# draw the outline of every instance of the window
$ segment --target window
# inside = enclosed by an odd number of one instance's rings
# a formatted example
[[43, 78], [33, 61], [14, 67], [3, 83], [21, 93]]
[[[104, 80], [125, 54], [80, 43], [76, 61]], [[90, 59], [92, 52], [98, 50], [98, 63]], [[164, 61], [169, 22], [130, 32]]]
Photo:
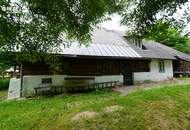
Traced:
[[165, 69], [164, 60], [160, 60], [159, 63], [159, 71], [160, 73], [164, 73], [165, 71]]

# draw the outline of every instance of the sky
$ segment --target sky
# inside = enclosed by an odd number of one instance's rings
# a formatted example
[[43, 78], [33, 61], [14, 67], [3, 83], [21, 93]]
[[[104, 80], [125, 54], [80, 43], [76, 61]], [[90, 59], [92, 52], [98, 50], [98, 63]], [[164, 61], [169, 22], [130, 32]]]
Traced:
[[[120, 18], [122, 17], [116, 14], [114, 14], [110, 16], [111, 20], [107, 21], [104, 22], [100, 24], [100, 26], [110, 30], [114, 30], [125, 31], [127, 30], [127, 27], [122, 25], [120, 25], [120, 22], [122, 18]], [[189, 6], [190, 8], [190, 0], [189, 2], [181, 7], [181, 9], [178, 8], [177, 11], [173, 16], [175, 19], [180, 19], [178, 18], [183, 17], [184, 12]], [[190, 32], [190, 25], [186, 27], [184, 31], [186, 32], [186, 31]]]
[[121, 18], [122, 20], [121, 16], [118, 15], [118, 14], [114, 14], [110, 16], [111, 20], [106, 21], [100, 24], [100, 26], [110, 30], [113, 30], [126, 31], [127, 27], [120, 24]]

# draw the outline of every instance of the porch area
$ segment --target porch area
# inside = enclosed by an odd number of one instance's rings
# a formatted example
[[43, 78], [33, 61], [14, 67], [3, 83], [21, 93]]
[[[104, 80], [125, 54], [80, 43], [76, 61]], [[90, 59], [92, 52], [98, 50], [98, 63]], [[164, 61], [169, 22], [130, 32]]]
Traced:
[[70, 92], [71, 91], [76, 92], [98, 89], [107, 88], [111, 88], [123, 84], [128, 85], [133, 84], [133, 72], [147, 72], [150, 70], [149, 66], [150, 60], [126, 59], [97, 59], [75, 58], [70, 58], [68, 59], [66, 58], [62, 60], [60, 67], [60, 71], [55, 74], [52, 73], [48, 65], [42, 63], [38, 63], [32, 64], [26, 63], [22, 65], [22, 81], [21, 86], [23, 96], [33, 96], [46, 90], [52, 93], [61, 93], [66, 91]]
[[177, 61], [173, 61], [173, 69], [174, 75], [175, 77], [184, 76], [190, 76], [190, 62], [189, 62], [182, 60], [175, 60]]

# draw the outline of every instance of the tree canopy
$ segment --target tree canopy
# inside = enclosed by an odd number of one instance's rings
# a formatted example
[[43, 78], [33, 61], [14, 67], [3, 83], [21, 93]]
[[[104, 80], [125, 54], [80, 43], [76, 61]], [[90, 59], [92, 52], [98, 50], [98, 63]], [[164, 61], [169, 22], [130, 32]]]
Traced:
[[[144, 37], [149, 29], [150, 28], [155, 25], [158, 20], [164, 18], [168, 18], [166, 17], [171, 16], [176, 12], [177, 8], [179, 8], [183, 5], [189, 1], [187, 0], [146, 0], [130, 0], [130, 2], [128, 2], [128, 5], [121, 13], [123, 17], [122, 24], [127, 25], [131, 29], [130, 31], [142, 37]], [[159, 14], [159, 18], [158, 16]]]
[[22, 57], [19, 59], [23, 60], [35, 62], [41, 60], [48, 60], [53, 58], [48, 57], [52, 54], [56, 53], [61, 45], [66, 46], [67, 44], [62, 37], [64, 35], [66, 39], [75, 39], [84, 44], [88, 43], [90, 39], [90, 31], [93, 30], [94, 26], [107, 18], [105, 15], [111, 13], [115, 12], [120, 9], [120, 2], [113, 0], [98, 0], [94, 1], [84, 0], [54, 0], [56, 1], [48, 0], [23, 0], [12, 2], [9, 0], [2, 0], [0, 3], [0, 50], [3, 51], [13, 52], [17, 52], [17, 56]]
[[150, 29], [145, 37], [145, 38], [149, 40], [153, 40], [161, 43], [176, 49], [182, 52], [187, 53], [189, 54], [190, 44], [190, 37], [187, 36], [189, 35], [182, 35], [182, 28], [177, 24], [173, 24], [173, 25], [168, 22], [169, 21], [160, 20]]
[[35, 62], [41, 60], [50, 60], [55, 58], [49, 58], [50, 55], [56, 53], [61, 45], [67, 46], [67, 42], [63, 41], [62, 34], [66, 35], [66, 39], [73, 39], [77, 40], [82, 44], [86, 44], [90, 39], [90, 33], [94, 28], [99, 23], [107, 19], [106, 15], [118, 12], [123, 17], [122, 24], [132, 27], [132, 31], [137, 33], [140, 37], [146, 34], [148, 29], [156, 24], [157, 19], [156, 15], [165, 12], [169, 15], [175, 12], [177, 7], [179, 7], [189, 0], [139, 0], [72, 0], [19, 0], [15, 1], [9, 0], [0, 0], [0, 51], [17, 52], [17, 56], [21, 57], [20, 59], [22, 60]]

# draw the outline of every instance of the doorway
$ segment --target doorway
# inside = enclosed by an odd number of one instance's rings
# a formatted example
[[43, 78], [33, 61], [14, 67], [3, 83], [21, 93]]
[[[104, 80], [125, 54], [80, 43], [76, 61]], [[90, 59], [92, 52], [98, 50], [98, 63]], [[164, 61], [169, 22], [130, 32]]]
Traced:
[[124, 79], [123, 82], [124, 80], [124, 85], [133, 85], [133, 73], [132, 72], [128, 72], [124, 74]]

